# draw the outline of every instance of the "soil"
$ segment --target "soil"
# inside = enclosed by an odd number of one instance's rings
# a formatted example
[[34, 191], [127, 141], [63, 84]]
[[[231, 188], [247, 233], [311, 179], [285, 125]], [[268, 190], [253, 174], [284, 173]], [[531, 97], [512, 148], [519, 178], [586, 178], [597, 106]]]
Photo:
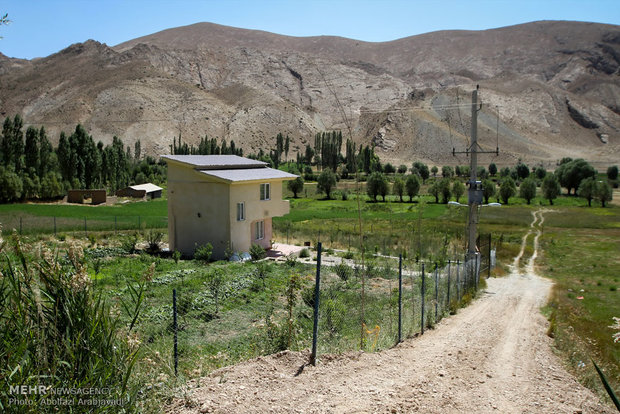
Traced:
[[[548, 323], [539, 310], [546, 303], [552, 283], [535, 273], [535, 260], [538, 254], [538, 242], [544, 211], [536, 211], [533, 216], [530, 232], [524, 238], [521, 252], [515, 259], [509, 277], [488, 279], [488, 288], [468, 307], [442, 322], [422, 336], [407, 340], [391, 349], [375, 353], [352, 352], [342, 355], [321, 355], [316, 367], [307, 364], [309, 352], [285, 352], [252, 360], [215, 371], [208, 376], [191, 382], [165, 410], [170, 413], [408, 413], [614, 413], [613, 407], [602, 404], [593, 392], [583, 386], [565, 370], [561, 361], [553, 352], [552, 341], [546, 334]], [[530, 235], [534, 235], [534, 253], [526, 263], [522, 263], [525, 246]]]

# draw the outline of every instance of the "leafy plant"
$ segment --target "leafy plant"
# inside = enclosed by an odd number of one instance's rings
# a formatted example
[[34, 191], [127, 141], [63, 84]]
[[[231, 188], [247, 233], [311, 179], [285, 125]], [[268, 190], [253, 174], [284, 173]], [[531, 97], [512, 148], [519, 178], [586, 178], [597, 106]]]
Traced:
[[310, 254], [309, 249], [305, 248], [304, 248], [300, 251], [299, 256], [301, 258], [306, 258], [310, 257]]
[[121, 243], [121, 248], [127, 252], [127, 253], [132, 254], [136, 252], [136, 246], [138, 242], [138, 236], [137, 232], [132, 232], [122, 238]]
[[194, 259], [205, 262], [205, 263], [209, 261], [211, 257], [213, 251], [213, 247], [210, 242], [200, 246], [196, 245], [194, 255]]
[[257, 244], [253, 244], [251, 245], [249, 253], [253, 261], [256, 261], [264, 258], [266, 255], [265, 249], [261, 246]]
[[148, 244], [147, 248], [147, 252], [151, 254], [155, 254], [160, 252], [161, 248], [161, 244], [164, 235], [162, 231], [152, 229], [145, 233], [145, 238]]
[[176, 265], [179, 261], [181, 257], [181, 253], [179, 251], [175, 250], [172, 254], [172, 257]]

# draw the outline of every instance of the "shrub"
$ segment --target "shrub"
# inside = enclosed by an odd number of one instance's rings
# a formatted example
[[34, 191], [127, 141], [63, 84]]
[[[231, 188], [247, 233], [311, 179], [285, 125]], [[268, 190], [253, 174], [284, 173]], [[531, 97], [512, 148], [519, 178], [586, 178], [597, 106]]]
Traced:
[[[105, 398], [126, 400], [124, 407], [129, 412], [134, 411], [137, 391], [129, 380], [136, 360], [139, 342], [130, 328], [121, 328], [121, 319], [112, 315], [109, 307], [101, 297], [94, 294], [80, 251], [71, 248], [66, 259], [57, 260], [58, 255], [47, 253], [35, 265], [38, 271], [34, 272], [29, 268], [18, 237], [14, 236], [12, 240], [15, 255], [22, 266], [7, 261], [7, 266], [2, 271], [4, 277], [0, 278], [0, 293], [2, 297], [0, 333], [4, 344], [10, 344], [10, 352], [0, 352], [0, 377], [9, 378], [12, 384], [70, 389], [85, 388], [98, 388], [111, 390]], [[28, 412], [48, 412], [47, 408], [39, 395], [28, 396]], [[79, 396], [66, 395], [73, 405], [77, 405]], [[2, 400], [7, 396], [3, 391]]]
[[160, 245], [162, 241], [163, 237], [163, 232], [156, 230], [150, 230], [144, 235], [148, 245], [147, 248], [147, 253], [154, 254], [159, 253], [161, 249]]
[[261, 246], [257, 244], [253, 244], [250, 248], [249, 254], [250, 254], [252, 261], [255, 261], [263, 259], [266, 255], [265, 249]]
[[310, 253], [308, 249], [306, 248], [304, 248], [300, 251], [299, 256], [301, 258], [306, 258], [310, 257]]
[[138, 240], [138, 234], [134, 232], [129, 234], [122, 238], [121, 243], [121, 248], [125, 251], [130, 254], [132, 254], [136, 252], [136, 247]]
[[178, 263], [181, 257], [181, 253], [179, 251], [175, 250], [172, 254], [172, 257], [175, 262], [175, 264], [179, 264]]
[[352, 273], [352, 269], [347, 265], [345, 263], [341, 263], [334, 266], [334, 271], [336, 274], [341, 280], [345, 282], [349, 280]]
[[213, 250], [213, 245], [212, 247], [211, 243], [207, 243], [199, 246], [197, 244], [195, 250], [194, 255], [194, 259], [206, 262], [210, 261]]

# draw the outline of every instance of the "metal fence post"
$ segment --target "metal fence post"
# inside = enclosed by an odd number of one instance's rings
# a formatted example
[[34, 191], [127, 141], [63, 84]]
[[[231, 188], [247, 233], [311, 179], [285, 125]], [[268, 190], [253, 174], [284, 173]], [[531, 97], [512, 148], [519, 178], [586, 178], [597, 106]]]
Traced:
[[56, 217], [54, 215], [53, 219], [54, 229], [54, 235], [56, 238], [57, 232]]
[[116, 234], [117, 230], [117, 216], [114, 216], [114, 231]]
[[437, 323], [438, 319], [438, 265], [436, 262], [435, 267], [435, 323]]
[[321, 257], [322, 246], [321, 242], [318, 242], [317, 247], [317, 264], [315, 284], [314, 301], [314, 316], [313, 329], [312, 350], [310, 362], [314, 367], [316, 365], [317, 355], [318, 329], [319, 312], [320, 298], [320, 279]]
[[177, 331], [178, 327], [177, 322], [177, 304], [176, 289], [173, 289], [173, 323], [174, 345], [174, 365], [175, 377], [178, 373], [178, 342]]
[[402, 342], [402, 254], [399, 254], [399, 285], [398, 289], [399, 294], [398, 299], [398, 343]]
[[22, 235], [22, 217], [20, 217], [19, 220], [19, 234]]
[[85, 216], [84, 219], [84, 228], [85, 236], [88, 237], [87, 226], [87, 220]]
[[488, 267], [487, 278], [490, 278], [491, 276], [491, 250], [492, 235], [493, 234], [489, 233], [488, 246]]
[[457, 266], [456, 279], [457, 297], [457, 301], [458, 303], [461, 299], [460, 279], [460, 262], [457, 258]]
[[451, 270], [451, 263], [449, 259], [448, 261], [448, 266], [447, 285], [447, 308], [449, 311], [450, 307], [450, 296]]
[[138, 230], [142, 229], [141, 228], [141, 218], [142, 217], [138, 216]]
[[425, 333], [424, 332], [425, 307], [425, 265], [426, 264], [422, 263], [422, 273], [421, 278], [422, 276], [421, 285], [421, 334]]

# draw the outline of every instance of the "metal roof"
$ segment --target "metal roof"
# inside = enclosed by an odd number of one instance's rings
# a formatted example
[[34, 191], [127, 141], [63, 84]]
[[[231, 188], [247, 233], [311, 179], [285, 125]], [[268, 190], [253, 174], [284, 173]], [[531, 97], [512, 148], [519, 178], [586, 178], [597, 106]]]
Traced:
[[264, 162], [247, 158], [234, 155], [163, 155], [162, 158], [168, 161], [174, 161], [189, 165], [198, 170], [211, 170], [230, 169], [266, 167], [268, 164]]
[[145, 190], [147, 194], [148, 193], [154, 192], [163, 190], [162, 189], [162, 188], [151, 183], [147, 183], [143, 184], [130, 186], [128, 187], [134, 190]]
[[224, 180], [230, 182], [234, 182], [255, 181], [276, 179], [287, 180], [295, 179], [297, 175], [292, 174], [282, 171], [266, 167], [264, 168], [255, 168], [233, 169], [209, 170], [201, 170], [200, 172], [206, 175]]

